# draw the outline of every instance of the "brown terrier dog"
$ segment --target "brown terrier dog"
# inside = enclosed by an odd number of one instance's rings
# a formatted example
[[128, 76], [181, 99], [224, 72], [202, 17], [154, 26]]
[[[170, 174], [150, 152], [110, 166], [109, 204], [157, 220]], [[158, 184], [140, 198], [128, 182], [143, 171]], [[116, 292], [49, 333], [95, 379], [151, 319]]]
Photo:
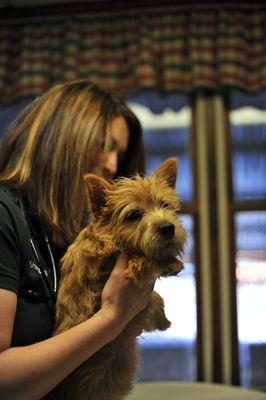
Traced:
[[[185, 232], [178, 218], [179, 203], [175, 190], [177, 171], [176, 159], [168, 159], [150, 176], [142, 178], [138, 175], [131, 179], [125, 178], [111, 182], [93, 174], [88, 174], [85, 178], [88, 194], [91, 223], [78, 236], [65, 255], [62, 261], [62, 278], [57, 301], [57, 328], [55, 334], [60, 333], [90, 318], [101, 307], [101, 293], [104, 285], [110, 274], [118, 255], [122, 253], [128, 255], [128, 265], [125, 273], [140, 286], [144, 278], [148, 276], [156, 277], [175, 275], [182, 269], [181, 253], [182, 255], [185, 239]], [[148, 306], [133, 319], [116, 339], [105, 346], [74, 371], [48, 395], [47, 399], [96, 400], [120, 400], [130, 391], [138, 363], [136, 337], [144, 331], [150, 331], [156, 329], [165, 330], [171, 325], [165, 316], [163, 299], [154, 291]]]

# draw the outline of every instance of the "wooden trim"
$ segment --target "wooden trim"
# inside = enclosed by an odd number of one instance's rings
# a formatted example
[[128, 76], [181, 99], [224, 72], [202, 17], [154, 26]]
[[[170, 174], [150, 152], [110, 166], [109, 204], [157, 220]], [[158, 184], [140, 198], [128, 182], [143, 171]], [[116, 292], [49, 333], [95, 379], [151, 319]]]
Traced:
[[208, 125], [207, 129], [208, 149], [209, 160], [208, 161], [209, 187], [209, 204], [213, 206], [209, 206], [210, 234], [210, 254], [212, 271], [211, 269], [212, 291], [212, 319], [213, 341], [213, 382], [218, 383], [222, 383], [222, 369], [221, 346], [221, 329], [220, 306], [220, 289], [219, 276], [220, 264], [218, 244], [218, 237], [217, 230], [218, 224], [217, 201], [217, 191], [216, 187], [217, 171], [215, 144], [214, 102], [213, 96], [208, 96], [206, 99], [207, 104], [206, 109], [206, 117]]
[[[194, 203], [194, 202], [189, 203], [180, 201], [180, 209], [182, 214], [190, 214], [194, 215], [198, 214], [198, 210]], [[191, 172], [194, 173], [194, 171]]]
[[[266, 211], [266, 199], [250, 200], [245, 200], [239, 201], [241, 200], [235, 200], [232, 198], [231, 200], [233, 204], [233, 210], [234, 212], [241, 211]], [[233, 158], [233, 155], [231, 151], [232, 156]]]
[[196, 296], [197, 300], [196, 302], [197, 324], [197, 345], [196, 349], [197, 369], [197, 381], [204, 381], [203, 357], [202, 334], [202, 309], [200, 304], [200, 300], [202, 295], [201, 288], [201, 276], [200, 259], [199, 232], [199, 214], [198, 207], [199, 197], [197, 173], [198, 162], [197, 158], [196, 143], [197, 143], [196, 136], [195, 106], [195, 99], [192, 95], [190, 98], [191, 112], [191, 133], [190, 137], [191, 159], [193, 182], [193, 204], [193, 222], [195, 261]]
[[200, 345], [202, 349], [202, 381], [213, 382], [213, 374], [214, 370], [213, 359], [213, 324], [212, 320], [213, 312], [212, 264], [210, 240], [210, 215], [208, 206], [210, 201], [209, 190], [209, 159], [207, 129], [207, 111], [208, 105], [204, 97], [200, 92], [195, 95], [194, 116], [195, 148], [197, 161], [195, 173], [195, 179], [197, 180], [198, 210], [199, 250], [199, 264], [197, 267], [198, 278], [197, 285], [198, 316], [200, 331], [199, 333]]
[[25, 18], [48, 15], [67, 15], [75, 13], [91, 12], [120, 11], [131, 9], [139, 9], [159, 7], [161, 6], [166, 7], [176, 6], [181, 10], [192, 10], [190, 9], [201, 10], [220, 9], [222, 8], [247, 11], [256, 9], [263, 12], [265, 8], [264, 2], [257, 1], [251, 4], [250, 1], [237, 1], [233, 3], [230, 1], [225, 1], [217, 3], [210, 0], [206, 0], [201, 3], [196, 3], [192, 0], [183, 1], [171, 0], [164, 0], [163, 5], [161, 0], [109, 0], [103, 0], [101, 1], [91, 1], [81, 2], [83, 1], [68, 3], [43, 5], [18, 7], [11, 6], [5, 7], [1, 7], [0, 19], [19, 18]]
[[232, 164], [233, 151], [232, 147], [231, 132], [229, 116], [228, 96], [225, 97], [225, 110], [227, 111], [225, 115], [225, 131], [226, 135], [225, 140], [227, 160], [227, 182], [228, 204], [229, 213], [228, 218], [229, 227], [228, 238], [229, 244], [231, 272], [230, 281], [231, 312], [231, 340], [232, 354], [231, 358], [232, 368], [232, 385], [240, 385], [240, 375], [239, 352], [238, 330], [237, 317], [237, 305], [236, 282], [236, 249], [235, 240], [234, 201], [233, 179]]

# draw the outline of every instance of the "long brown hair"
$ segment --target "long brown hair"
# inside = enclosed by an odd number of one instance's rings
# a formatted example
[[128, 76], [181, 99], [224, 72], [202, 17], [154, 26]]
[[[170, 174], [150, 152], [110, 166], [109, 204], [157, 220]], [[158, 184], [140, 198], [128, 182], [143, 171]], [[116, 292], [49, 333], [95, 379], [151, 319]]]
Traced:
[[118, 166], [118, 176], [128, 176], [136, 172], [144, 172], [144, 156], [141, 125], [138, 120], [119, 96], [110, 93], [89, 81], [81, 80], [68, 83], [56, 85], [36, 100], [22, 112], [3, 139], [0, 148], [0, 180], [2, 184], [14, 190], [27, 201], [31, 212], [37, 214], [40, 220], [50, 232], [56, 244], [64, 246], [70, 243], [78, 232], [84, 227], [85, 222], [88, 218], [86, 206], [83, 178], [84, 174], [93, 170], [99, 156], [103, 150], [109, 122], [117, 116], [123, 116], [127, 123], [130, 135], [129, 143], [126, 156], [122, 164]]

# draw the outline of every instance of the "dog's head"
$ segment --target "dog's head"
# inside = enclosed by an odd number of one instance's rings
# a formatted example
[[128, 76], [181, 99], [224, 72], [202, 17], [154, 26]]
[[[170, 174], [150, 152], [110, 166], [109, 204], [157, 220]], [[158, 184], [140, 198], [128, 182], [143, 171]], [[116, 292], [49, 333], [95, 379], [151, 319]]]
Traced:
[[[126, 254], [144, 255], [162, 265], [166, 265], [179, 259], [182, 255], [185, 241], [185, 231], [178, 217], [179, 209], [179, 201], [175, 189], [177, 173], [177, 160], [172, 158], [162, 163], [154, 173], [143, 178], [137, 175], [130, 179], [124, 178], [111, 182], [93, 174], [85, 175], [85, 181], [88, 191], [89, 206], [92, 222], [111, 233], [118, 247]], [[173, 271], [161, 270], [161, 275], [173, 274]], [[182, 261], [180, 260], [180, 269], [182, 269]]]

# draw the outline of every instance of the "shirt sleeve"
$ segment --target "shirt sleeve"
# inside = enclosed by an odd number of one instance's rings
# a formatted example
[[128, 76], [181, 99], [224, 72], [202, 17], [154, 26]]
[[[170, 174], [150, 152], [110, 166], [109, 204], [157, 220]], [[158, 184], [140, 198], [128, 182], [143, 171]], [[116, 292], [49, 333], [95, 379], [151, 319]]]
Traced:
[[21, 259], [19, 245], [17, 236], [15, 231], [14, 226], [11, 215], [4, 205], [0, 203], [0, 288], [10, 290], [16, 293], [18, 293], [20, 278], [20, 267]]

